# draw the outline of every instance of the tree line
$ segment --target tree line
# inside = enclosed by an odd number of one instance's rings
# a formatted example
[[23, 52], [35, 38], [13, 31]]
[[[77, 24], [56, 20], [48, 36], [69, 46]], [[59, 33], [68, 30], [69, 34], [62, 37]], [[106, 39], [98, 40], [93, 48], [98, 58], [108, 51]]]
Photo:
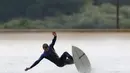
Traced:
[[74, 13], [79, 12], [80, 8], [86, 3], [86, 0], [0, 0], [0, 21], [5, 21], [15, 18], [23, 18], [38, 19], [44, 19], [44, 17], [49, 16], [57, 16], [59, 14], [63, 14], [70, 15]]
[[[44, 19], [44, 17], [49, 16], [58, 16], [56, 15], [62, 14], [71, 15], [71, 14], [79, 12], [82, 7], [86, 4], [88, 3], [86, 2], [92, 1], [90, 0], [0, 0], [0, 21], [5, 21], [15, 18], [20, 18], [24, 17], [33, 19]], [[106, 3], [111, 3], [116, 4], [116, 0], [92, 0], [93, 1], [93, 3], [97, 4]], [[120, 2], [120, 4], [130, 4], [130, 0], [119, 0]]]
[[[82, 29], [112, 29], [116, 28], [116, 4], [112, 3], [116, 0], [112, 0], [90, 0], [0, 0], [0, 28], [6, 28], [21, 29], [26, 28], [24, 29], [29, 29], [33, 28], [40, 29], [56, 28], [56, 29], [60, 28], [65, 29], [71, 28]], [[120, 6], [120, 27], [123, 28], [130, 28], [130, 24], [129, 26], [130, 20], [130, 6], [128, 5], [124, 5]], [[99, 4], [95, 4], [96, 1], [96, 3], [100, 2]], [[122, 0], [125, 1], [127, 0]], [[113, 1], [111, 2], [109, 1]], [[104, 2], [105, 1], [107, 2]]]

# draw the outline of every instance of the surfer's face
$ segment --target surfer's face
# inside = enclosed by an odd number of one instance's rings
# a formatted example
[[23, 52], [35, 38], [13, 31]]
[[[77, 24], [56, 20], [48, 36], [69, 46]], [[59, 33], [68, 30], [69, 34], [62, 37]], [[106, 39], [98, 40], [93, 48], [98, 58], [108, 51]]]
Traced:
[[44, 43], [46, 44], [43, 44], [43, 49], [46, 51], [48, 51], [48, 44]]
[[44, 48], [43, 47], [44, 51], [48, 51], [48, 48]]

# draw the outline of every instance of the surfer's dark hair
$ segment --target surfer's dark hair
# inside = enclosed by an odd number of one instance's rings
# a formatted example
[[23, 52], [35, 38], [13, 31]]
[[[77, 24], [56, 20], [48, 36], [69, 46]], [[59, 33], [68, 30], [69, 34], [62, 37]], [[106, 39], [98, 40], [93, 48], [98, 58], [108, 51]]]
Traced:
[[44, 43], [42, 47], [44, 48], [48, 48], [48, 44], [46, 43]]

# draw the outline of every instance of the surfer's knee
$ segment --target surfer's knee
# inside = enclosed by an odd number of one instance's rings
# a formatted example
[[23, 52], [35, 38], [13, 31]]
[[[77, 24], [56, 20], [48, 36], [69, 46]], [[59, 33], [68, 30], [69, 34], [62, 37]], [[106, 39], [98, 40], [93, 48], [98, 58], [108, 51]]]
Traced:
[[68, 54], [67, 50], [66, 52], [65, 50], [64, 54]]

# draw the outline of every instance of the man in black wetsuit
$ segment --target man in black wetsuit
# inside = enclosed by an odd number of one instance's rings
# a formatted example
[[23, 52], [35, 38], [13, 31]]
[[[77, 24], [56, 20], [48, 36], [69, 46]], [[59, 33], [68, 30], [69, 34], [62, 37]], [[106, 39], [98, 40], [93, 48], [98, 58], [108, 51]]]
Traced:
[[74, 64], [73, 58], [68, 52], [64, 52], [60, 58], [55, 51], [54, 47], [53, 47], [55, 44], [57, 37], [56, 32], [52, 32], [52, 33], [54, 36], [54, 37], [51, 44], [50, 43], [49, 47], [47, 43], [44, 43], [42, 47], [43, 47], [44, 52], [42, 53], [39, 59], [34, 62], [31, 66], [26, 68], [25, 71], [27, 71], [35, 66], [44, 58], [48, 59], [49, 60], [59, 67], [62, 67], [66, 65]]

